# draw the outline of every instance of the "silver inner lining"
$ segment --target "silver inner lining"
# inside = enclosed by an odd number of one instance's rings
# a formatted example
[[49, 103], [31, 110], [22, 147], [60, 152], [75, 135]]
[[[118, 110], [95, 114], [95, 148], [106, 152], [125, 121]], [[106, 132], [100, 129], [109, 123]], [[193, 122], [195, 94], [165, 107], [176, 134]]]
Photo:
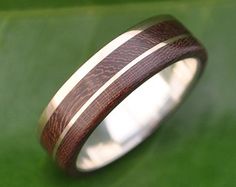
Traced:
[[189, 59], [182, 60], [168, 67], [151, 78], [144, 83], [135, 90], [114, 109], [101, 123], [90, 136], [83, 146], [77, 158], [76, 167], [81, 171], [91, 171], [102, 167], [108, 164], [122, 156], [141, 142], [156, 128], [158, 127], [160, 121], [173, 109], [179, 104], [185, 92], [192, 81], [193, 80], [198, 69], [198, 60], [194, 58], [187, 58]]

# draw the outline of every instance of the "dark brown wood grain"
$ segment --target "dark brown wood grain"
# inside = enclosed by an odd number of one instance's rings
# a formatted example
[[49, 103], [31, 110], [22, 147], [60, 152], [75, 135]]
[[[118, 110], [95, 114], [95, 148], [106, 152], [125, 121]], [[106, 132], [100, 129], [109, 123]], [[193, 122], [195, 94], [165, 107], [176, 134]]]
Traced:
[[63, 130], [70, 120], [86, 101], [106, 82], [117, 72], [134, 59], [150, 48], [161, 42], [178, 35], [183, 34], [188, 32], [180, 23], [175, 20], [169, 20], [152, 26], [129, 40], [114, 51], [103, 60], [81, 80], [67, 96], [62, 102], [53, 114], [47, 123], [43, 131], [41, 138], [41, 142], [45, 149], [51, 154], [54, 146], [59, 137]]
[[132, 38], [115, 50], [97, 65], [71, 90], [52, 115], [46, 124], [41, 136], [41, 143], [46, 150], [51, 154], [55, 145], [64, 129], [75, 114], [92, 95], [114, 75], [133, 60], [149, 49], [161, 42], [182, 34], [189, 34], [189, 37], [181, 39], [154, 52], [132, 67], [114, 82], [100, 95], [96, 99], [81, 115], [65, 136], [58, 149], [56, 155], [56, 160], [60, 167], [71, 173], [79, 172], [75, 167], [76, 158], [85, 141], [97, 126], [120, 102], [145, 81], [166, 67], [182, 59], [193, 57], [199, 59], [200, 67], [199, 77], [205, 65], [207, 56], [204, 48], [195, 38], [191, 36], [188, 30], [181, 24], [177, 20], [173, 19], [159, 23], [148, 28]]
[[[197, 41], [194, 38], [190, 37], [178, 41], [165, 47], [158, 51], [145, 58], [132, 68], [128, 70], [125, 74], [108, 87], [109, 88], [97, 98], [96, 102], [92, 103], [76, 122], [74, 126], [70, 130], [64, 139], [61, 145], [58, 150], [57, 155], [57, 161], [61, 167], [73, 173], [76, 172], [75, 164], [76, 158], [78, 154], [80, 149], [90, 134], [96, 127], [106, 116], [111, 110], [136, 88], [149, 78], [171, 64], [179, 60], [184, 59], [190, 57], [196, 57], [200, 59], [200, 61], [205, 62], [206, 58], [206, 54], [205, 51]], [[203, 62], [200, 69], [201, 73], [204, 66]]]

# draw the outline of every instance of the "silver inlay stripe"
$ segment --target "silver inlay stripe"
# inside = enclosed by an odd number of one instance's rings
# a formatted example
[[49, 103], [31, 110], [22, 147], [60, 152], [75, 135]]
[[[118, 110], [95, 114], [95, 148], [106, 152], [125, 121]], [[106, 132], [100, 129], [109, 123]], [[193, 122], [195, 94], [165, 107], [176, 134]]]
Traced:
[[59, 105], [68, 94], [85, 75], [90, 71], [105, 58], [120, 46], [138, 34], [142, 32], [149, 27], [164, 21], [174, 19], [170, 17], [164, 17], [157, 19], [153, 18], [148, 21], [137, 26], [132, 28], [132, 30], [126, 32], [115, 39], [108, 44], [100, 50], [85, 63], [70, 77], [58, 91], [51, 100], [43, 112], [39, 121], [40, 126], [39, 129], [39, 134], [40, 136], [47, 122], [50, 118], [51, 116]]
[[86, 109], [95, 101], [97, 97], [103, 93], [110, 85], [120, 77], [127, 71], [143, 59], [151, 54], [156, 51], [159, 50], [165, 46], [174, 42], [180, 39], [182, 39], [190, 36], [187, 34], [183, 34], [178, 36], [177, 36], [165, 41], [158, 44], [148, 50], [139, 56], [128, 64], [122, 69], [118, 72], [112, 77], [102, 86], [90, 97], [87, 101], [78, 111], [69, 122], [67, 126], [64, 129], [54, 147], [53, 152], [53, 158], [55, 158], [58, 148], [60, 145], [62, 141], [68, 132], [75, 123], [77, 120]]

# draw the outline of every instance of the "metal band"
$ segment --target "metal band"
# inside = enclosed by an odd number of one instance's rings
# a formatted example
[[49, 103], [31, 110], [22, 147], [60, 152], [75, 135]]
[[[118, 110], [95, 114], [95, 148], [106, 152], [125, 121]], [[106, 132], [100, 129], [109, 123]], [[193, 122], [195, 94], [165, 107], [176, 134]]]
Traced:
[[[196, 71], [190, 72], [191, 76], [178, 94], [177, 99], [181, 101], [185, 93], [192, 84], [192, 83], [201, 73], [206, 60], [206, 54], [205, 50], [197, 40], [177, 21], [171, 17], [158, 17], [144, 22], [131, 29], [114, 40], [96, 54], [81, 67], [63, 86], [52, 99], [42, 115], [40, 122], [40, 136], [41, 142], [45, 149], [49, 152], [62, 168], [64, 168], [70, 172], [77, 172], [79, 168], [76, 165], [77, 156], [89, 136], [104, 118], [125, 98], [134, 90], [155, 74], [176, 62], [186, 59], [190, 62], [192, 58], [197, 64]], [[92, 170], [107, 164], [117, 157], [112, 155], [110, 160], [105, 160], [102, 164], [95, 167], [91, 166]], [[176, 101], [176, 103], [167, 110], [165, 115], [160, 117], [161, 120], [180, 103]], [[123, 151], [122, 155], [129, 151]], [[145, 134], [140, 141], [146, 137]]]

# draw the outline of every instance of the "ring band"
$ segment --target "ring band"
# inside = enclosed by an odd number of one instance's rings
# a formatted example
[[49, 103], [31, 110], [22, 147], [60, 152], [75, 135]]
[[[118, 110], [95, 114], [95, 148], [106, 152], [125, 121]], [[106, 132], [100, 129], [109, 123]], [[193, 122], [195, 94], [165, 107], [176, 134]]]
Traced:
[[60, 167], [71, 173], [92, 171], [102, 167], [112, 162], [128, 152], [140, 143], [158, 127], [161, 121], [167, 117], [181, 102], [186, 94], [201, 75], [205, 65], [207, 57], [205, 49], [190, 33], [185, 27], [174, 18], [170, 16], [159, 16], [144, 21], [118, 37], [104, 47], [79, 68], [59, 90], [52, 99], [42, 114], [39, 127], [40, 141], [43, 146], [47, 151], [57, 162]]

